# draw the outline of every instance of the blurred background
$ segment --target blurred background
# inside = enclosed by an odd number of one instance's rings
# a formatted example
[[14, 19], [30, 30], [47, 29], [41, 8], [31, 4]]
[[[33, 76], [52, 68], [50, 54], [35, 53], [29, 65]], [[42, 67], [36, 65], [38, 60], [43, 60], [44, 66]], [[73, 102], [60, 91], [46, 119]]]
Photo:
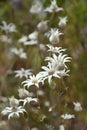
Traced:
[[[71, 63], [69, 65], [70, 72], [70, 76], [66, 79], [64, 79], [66, 84], [69, 88], [67, 96], [64, 96], [65, 99], [69, 107], [73, 108], [72, 103], [74, 101], [79, 101], [83, 107], [83, 111], [79, 113], [77, 117], [74, 121], [70, 121], [69, 128], [68, 126], [67, 130], [87, 130], [87, 0], [57, 0], [58, 5], [64, 8], [64, 13], [60, 15], [69, 17], [68, 18], [68, 22], [66, 27], [64, 30], [64, 36], [58, 46], [61, 46], [68, 49], [67, 50], [68, 55], [72, 57]], [[22, 60], [17, 57], [12, 59], [10, 55], [9, 57], [9, 51], [10, 47], [18, 46], [17, 41], [22, 35], [27, 35], [33, 31], [36, 30], [37, 25], [40, 20], [41, 19], [36, 16], [32, 15], [28, 12], [32, 4], [32, 0], [0, 0], [0, 25], [2, 25], [2, 21], [6, 21], [8, 23], [14, 23], [17, 27], [18, 33], [12, 36], [13, 40], [11, 45], [3, 41], [5, 34], [0, 29], [0, 105], [1, 103], [0, 108], [1, 111], [3, 107], [5, 102], [7, 102], [7, 98], [13, 95], [17, 96], [18, 98], [17, 89], [19, 85], [20, 87], [21, 81], [22, 80], [14, 78], [14, 73], [13, 75], [11, 71], [21, 68], [21, 67], [30, 68], [34, 69], [36, 73], [40, 71], [40, 67], [45, 63], [43, 61], [46, 55], [45, 53], [39, 50], [36, 46], [32, 47], [25, 47], [26, 53], [27, 51], [28, 59], [26, 60]], [[6, 119], [1, 116], [0, 117], [0, 130], [27, 130], [27, 129], [23, 127], [21, 129], [21, 125], [25, 124], [24, 119], [19, 119], [21, 120], [20, 127], [18, 123], [16, 129], [14, 123], [12, 123], [12, 119], [9, 123], [9, 127]], [[30, 115], [31, 117], [30, 116], [31, 127], [35, 126], [35, 125], [39, 127], [39, 130], [45, 130], [44, 127], [40, 127], [43, 123], [39, 122], [39, 119]], [[50, 4], [50, 0], [40, 0], [43, 4], [44, 8], [48, 6]], [[56, 14], [51, 25], [52, 26], [56, 26], [58, 21], [58, 20], [56, 16], [58, 15]], [[47, 18], [51, 17], [49, 14], [45, 17]], [[47, 44], [47, 40], [43, 42], [43, 44]], [[47, 130], [52, 129], [47, 127]], [[34, 130], [38, 130], [36, 129], [31, 129]], [[2, 121], [6, 120], [6, 122]], [[5, 123], [3, 126], [3, 122]]]

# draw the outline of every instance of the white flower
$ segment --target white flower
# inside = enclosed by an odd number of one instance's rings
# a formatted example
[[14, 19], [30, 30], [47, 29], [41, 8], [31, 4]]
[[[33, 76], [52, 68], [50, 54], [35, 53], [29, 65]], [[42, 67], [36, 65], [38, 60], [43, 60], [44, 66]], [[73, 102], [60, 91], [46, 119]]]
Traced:
[[59, 55], [53, 54], [52, 57], [46, 57], [46, 59], [44, 60], [49, 61], [47, 66], [42, 66], [42, 69], [45, 71], [40, 72], [40, 74], [43, 79], [43, 80], [48, 79], [48, 83], [51, 83], [52, 77], [60, 78], [64, 76], [70, 76], [68, 74], [69, 70], [65, 70], [67, 69], [66, 63], [65, 65], [66, 62], [70, 62], [70, 58], [71, 59], [69, 56], [68, 58], [66, 54], [63, 55], [62, 53], [59, 53]]
[[14, 73], [16, 73], [15, 77], [20, 77], [20, 78], [24, 77], [28, 78], [28, 76], [32, 75], [32, 73], [30, 69], [26, 69], [26, 70], [23, 68], [19, 69], [21, 70], [15, 70]]
[[65, 114], [61, 115], [61, 118], [66, 119], [70, 119], [75, 118], [75, 115], [71, 114]]
[[38, 23], [37, 27], [40, 32], [44, 32], [47, 31], [48, 27], [47, 22], [49, 21], [45, 20], [47, 21], [42, 21], [39, 23]]
[[28, 88], [33, 85], [36, 85], [34, 86], [39, 87], [39, 83], [43, 83], [43, 79], [42, 79], [40, 74], [38, 73], [35, 77], [35, 75], [28, 77], [30, 78], [22, 82], [22, 85], [23, 83], [25, 88], [27, 85]]
[[58, 54], [65, 51], [67, 49], [62, 49], [62, 47], [52, 47], [54, 46], [47, 44], [49, 45], [45, 45], [50, 49], [47, 50], [54, 53], [58, 53]]
[[32, 33], [28, 35], [27, 40], [25, 37], [24, 40], [25, 40], [23, 44], [26, 45], [34, 45], [38, 44], [38, 33], [39, 32], [36, 31], [32, 32]]
[[10, 119], [12, 117], [19, 117], [21, 113], [22, 114], [26, 112], [26, 110], [21, 106], [17, 107], [7, 107], [0, 113], [3, 115], [8, 115], [8, 119]]
[[8, 115], [8, 119], [10, 119], [12, 117], [19, 117], [21, 113], [22, 114], [27, 111], [21, 106], [19, 106], [19, 100], [17, 100], [16, 97], [15, 99], [13, 95], [10, 99], [9, 97], [9, 103], [10, 107], [6, 107], [1, 113], [3, 115]]
[[37, 0], [38, 1], [34, 1], [34, 2], [30, 9], [30, 13], [34, 14], [38, 14], [41, 13], [43, 6], [42, 8], [42, 3], [41, 2]]
[[60, 26], [58, 27], [62, 27], [66, 26], [67, 21], [67, 17], [62, 17], [64, 18], [60, 17], [59, 18], [60, 20], [58, 25]]
[[19, 39], [19, 43], [23, 43], [25, 45], [34, 45], [38, 44], [38, 32], [36, 31], [32, 32], [34, 33], [29, 34], [28, 38], [27, 36], [24, 36]]
[[23, 43], [27, 41], [28, 39], [28, 37], [26, 36], [22, 36], [18, 41], [19, 43]]
[[51, 0], [51, 5], [45, 9], [45, 11], [50, 13], [55, 12], [63, 11], [63, 8], [57, 6], [57, 1], [55, 0]]
[[40, 72], [40, 74], [43, 79], [43, 80], [48, 79], [48, 83], [50, 84], [52, 79], [52, 77], [60, 78], [64, 76], [65, 76], [69, 75], [67, 73], [69, 72], [64, 70], [66, 69], [60, 70], [58, 70], [54, 65], [49, 62], [48, 61], [48, 65], [46, 66], [42, 66], [42, 69], [45, 71]]
[[2, 21], [3, 26], [0, 26], [1, 29], [7, 33], [10, 32], [17, 32], [15, 24], [11, 23], [7, 25], [8, 24], [4, 21]]
[[26, 53], [24, 52], [23, 48], [18, 49], [16, 48], [12, 48], [11, 51], [13, 53], [21, 58], [22, 58], [26, 59], [27, 57]]
[[38, 99], [36, 98], [28, 97], [26, 98], [18, 100], [23, 102], [23, 106], [27, 105], [25, 104], [27, 103], [34, 102], [32, 101], [37, 102], [38, 102]]
[[17, 99], [13, 96], [10, 98], [9, 99], [9, 103], [11, 107], [14, 107], [19, 105], [19, 100]]
[[38, 38], [38, 33], [39, 32], [35, 31], [33, 32], [30, 34], [29, 34], [28, 38], [31, 40], [37, 40]]
[[59, 126], [59, 130], [65, 130], [65, 128], [63, 124]]
[[52, 65], [51, 63], [48, 63], [48, 66], [44, 66], [40, 67], [45, 71], [40, 72], [40, 73], [44, 80], [47, 79], [48, 79], [48, 82], [50, 85], [52, 77], [55, 77], [60, 78], [60, 75], [59, 77], [58, 73]]
[[82, 107], [80, 103], [78, 102], [73, 102], [74, 106], [74, 110], [77, 111], [82, 111]]
[[71, 58], [72, 57], [68, 57], [67, 54], [63, 54], [61, 52], [58, 56], [55, 54], [52, 55], [52, 57], [46, 57], [46, 59], [44, 60], [49, 61], [56, 67], [58, 67], [56, 68], [60, 70], [68, 67], [66, 65], [65, 63], [70, 62]]
[[19, 88], [18, 90], [20, 99], [21, 98], [25, 98], [32, 95], [31, 94], [31, 93], [24, 88]]
[[46, 34], [49, 39], [49, 41], [53, 44], [57, 44], [59, 41], [59, 36], [63, 34], [64, 33], [61, 33], [58, 29], [54, 28], [50, 28], [52, 29], [47, 33]]
[[24, 45], [37, 45], [38, 44], [38, 40], [32, 40], [24, 42]]

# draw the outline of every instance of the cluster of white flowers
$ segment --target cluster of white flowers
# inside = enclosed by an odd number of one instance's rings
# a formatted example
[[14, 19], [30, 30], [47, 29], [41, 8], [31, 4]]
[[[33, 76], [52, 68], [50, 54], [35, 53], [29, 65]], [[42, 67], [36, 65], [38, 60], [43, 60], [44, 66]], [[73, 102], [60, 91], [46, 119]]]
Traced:
[[65, 63], [67, 62], [71, 62], [70, 61], [71, 58], [66, 56], [68, 55], [64, 54], [63, 56], [62, 51], [63, 51], [65, 50], [57, 47], [53, 47], [51, 48], [52, 52], [54, 51], [55, 53], [58, 49], [59, 52], [62, 52], [56, 55], [54, 52], [52, 55], [52, 57], [46, 57], [46, 59], [44, 60], [48, 61], [48, 62], [47, 66], [42, 66], [43, 71], [40, 72], [41, 77], [43, 77], [43, 80], [48, 79], [49, 85], [51, 83], [52, 77], [60, 78], [64, 76], [70, 76], [68, 74], [69, 70], [67, 70], [67, 67]]
[[[63, 35], [59, 28], [52, 28], [52, 26], [49, 30], [47, 23], [48, 23], [48, 20], [41, 20], [37, 25], [37, 30], [34, 31], [27, 36], [25, 35], [22, 36], [18, 41], [19, 44], [28, 45], [39, 45], [38, 47], [42, 47], [41, 49], [45, 51], [47, 46], [49, 54], [50, 55], [46, 57], [45, 60], [47, 63], [46, 67], [44, 64], [41, 68], [42, 70], [36, 74], [33, 74], [31, 69], [27, 69], [21, 68], [20, 70], [16, 70], [14, 71], [15, 75], [16, 78], [25, 78], [25, 80], [23, 79], [22, 84], [23, 88], [19, 88], [18, 91], [19, 95], [19, 99], [17, 99], [13, 97], [9, 98], [9, 107], [6, 107], [1, 113], [4, 115], [8, 115], [8, 119], [10, 119], [12, 117], [18, 117], [21, 115], [19, 114], [24, 114], [26, 111], [25, 106], [31, 102], [36, 102], [36, 103], [40, 100], [37, 98], [35, 98], [31, 92], [29, 92], [31, 86], [37, 87], [37, 94], [41, 96], [42, 95], [44, 95], [43, 91], [40, 91], [39, 89], [40, 85], [44, 85], [45, 84], [45, 80], [47, 80], [49, 85], [52, 83], [53, 78], [60, 79], [66, 76], [69, 76], [68, 71], [69, 73], [69, 70], [67, 64], [67, 63], [71, 61], [71, 57], [68, 57], [67, 53], [66, 55], [65, 53], [66, 49], [61, 48], [63, 47], [58, 47], [58, 44], [60, 41], [60, 36]], [[51, 5], [45, 9], [44, 8], [44, 12], [48, 12], [51, 13], [56, 12], [63, 11], [63, 8], [57, 6], [57, 1], [55, 0], [51, 0]], [[32, 6], [30, 9], [30, 13], [33, 14], [39, 14], [42, 12], [43, 8], [43, 7], [40, 1], [40, 4], [39, 1], [36, 1]], [[21, 46], [19, 49], [15, 48], [11, 48], [11, 52], [21, 58], [27, 59], [27, 55], [23, 48], [25, 46]], [[16, 27], [15, 25], [11, 23], [12, 24], [7, 25], [5, 21], [3, 21], [3, 26], [0, 26], [0, 28], [6, 32], [6, 33], [11, 32], [16, 32]], [[44, 45], [40, 43], [40, 44], [39, 43], [39, 35], [40, 31], [43, 35], [44, 36], [42, 37], [47, 36], [48, 40], [51, 43]], [[59, 21], [58, 25], [61, 29], [61, 27], [65, 27], [67, 22], [67, 17], [59, 17]], [[73, 102], [75, 111], [81, 111], [82, 109], [81, 104], [78, 102]], [[75, 118], [75, 115], [67, 114], [63, 114], [59, 117], [65, 119], [70, 119]], [[65, 130], [65, 126], [63, 124], [59, 126], [59, 130]], [[45, 102], [45, 106], [49, 107], [50, 105], [50, 102]], [[52, 110], [52, 108], [50, 107], [49, 112], [53, 111]], [[20, 105], [21, 103], [22, 101], [22, 105]], [[57, 46], [55, 46], [56, 44]], [[33, 127], [32, 129], [34, 129]]]

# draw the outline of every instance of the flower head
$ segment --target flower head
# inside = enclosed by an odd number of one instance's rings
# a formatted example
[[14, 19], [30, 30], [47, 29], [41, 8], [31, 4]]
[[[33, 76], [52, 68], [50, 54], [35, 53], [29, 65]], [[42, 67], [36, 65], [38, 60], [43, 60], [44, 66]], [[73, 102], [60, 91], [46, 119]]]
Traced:
[[9, 103], [11, 107], [15, 107], [19, 105], [19, 100], [17, 99], [13, 96], [10, 98], [9, 99]]
[[13, 97], [9, 98], [9, 104], [10, 106], [5, 108], [1, 113], [3, 115], [8, 115], [8, 119], [10, 119], [12, 117], [19, 117], [21, 113], [22, 114], [27, 111], [21, 106], [19, 106], [19, 100], [15, 98], [14, 99], [14, 95]]
[[22, 36], [18, 41], [19, 43], [23, 43], [27, 41], [28, 39], [28, 37], [26, 36]]
[[45, 9], [45, 11], [50, 13], [55, 12], [63, 11], [63, 8], [59, 7], [58, 8], [57, 1], [55, 0], [51, 0], [51, 5]]
[[21, 98], [25, 98], [29, 96], [30, 96], [29, 90], [28, 92], [25, 88], [19, 88], [18, 90], [19, 94], [20, 99]]
[[46, 66], [42, 66], [43, 71], [40, 72], [40, 74], [43, 79], [43, 80], [48, 79], [48, 83], [50, 84], [51, 83], [52, 77], [60, 78], [64, 76], [65, 76], [69, 75], [67, 73], [69, 72], [64, 69], [63, 70], [59, 70], [53, 65], [55, 64], [53, 64], [49, 62], [48, 61], [48, 65]]
[[82, 111], [82, 107], [80, 103], [78, 102], [73, 102], [74, 106], [74, 110], [77, 111]]
[[37, 14], [41, 13], [43, 6], [42, 8], [42, 3], [41, 2], [37, 0], [36, 2], [35, 0], [30, 9], [30, 13], [33, 14]]
[[60, 20], [58, 25], [60, 26], [58, 27], [62, 27], [66, 26], [67, 21], [67, 17], [62, 17], [64, 18], [60, 17], [59, 18]]
[[38, 99], [37, 98], [27, 97], [23, 99], [18, 100], [22, 102], [23, 102], [23, 106], [27, 105], [25, 104], [27, 103], [34, 102], [32, 101], [37, 102], [38, 102]]
[[5, 31], [7, 33], [11, 33], [9, 32], [13, 33], [11, 32], [17, 32], [15, 24], [11, 23], [7, 25], [8, 24], [4, 21], [2, 21], [3, 26], [0, 26], [1, 30]]
[[21, 83], [25, 85], [23, 86], [26, 87], [27, 85], [28, 88], [33, 85], [36, 85], [34, 86], [39, 87], [39, 83], [43, 83], [43, 79], [42, 79], [40, 74], [38, 73], [35, 77], [35, 75], [30, 76], [29, 79], [26, 80]]
[[45, 20], [47, 21], [42, 21], [39, 23], [38, 23], [37, 27], [40, 32], [44, 32], [47, 31], [48, 27], [47, 22], [49, 21]]
[[27, 111], [21, 106], [17, 107], [7, 107], [0, 113], [3, 115], [8, 115], [8, 119], [12, 118], [13, 117], [19, 117], [21, 113], [22, 114], [23, 114]]
[[32, 40], [24, 42], [24, 43], [25, 46], [30, 45], [28, 46], [32, 45], [31, 46], [33, 45], [37, 45], [38, 43], [38, 41], [36, 40]]
[[58, 54], [65, 51], [67, 49], [62, 49], [62, 47], [53, 47], [53, 46], [48, 44], [47, 46], [49, 49], [48, 50], [49, 52], [58, 53]]
[[39, 32], [35, 31], [33, 32], [30, 34], [29, 34], [28, 38], [31, 40], [37, 40], [38, 38], [38, 33]]
[[70, 119], [75, 118], [75, 115], [69, 114], [65, 114], [61, 115], [61, 118], [66, 119]]
[[26, 70], [23, 68], [19, 69], [21, 70], [15, 70], [14, 73], [16, 73], [15, 77], [20, 77], [20, 78], [24, 77], [28, 78], [28, 76], [32, 75], [32, 73], [30, 69], [26, 69]]
[[52, 44], [56, 44], [60, 41], [59, 40], [60, 35], [64, 34], [62, 33], [57, 29], [55, 28], [51, 28], [51, 29], [47, 34], [46, 32], [46, 36], [50, 39], [49, 40]]
[[28, 39], [24, 42], [24, 45], [34, 45], [38, 44], [38, 33], [39, 32], [36, 31], [32, 32], [32, 33], [28, 35]]
[[61, 69], [67, 68], [66, 63], [69, 62], [70, 62], [71, 58], [72, 57], [68, 57], [67, 54], [63, 54], [61, 52], [58, 56], [55, 54], [52, 55], [52, 57], [46, 57], [46, 59], [45, 60], [50, 62], [59, 70], [63, 70]]
[[11, 51], [13, 53], [21, 58], [26, 59], [27, 57], [26, 53], [24, 52], [23, 48], [18, 49], [16, 48], [12, 48]]

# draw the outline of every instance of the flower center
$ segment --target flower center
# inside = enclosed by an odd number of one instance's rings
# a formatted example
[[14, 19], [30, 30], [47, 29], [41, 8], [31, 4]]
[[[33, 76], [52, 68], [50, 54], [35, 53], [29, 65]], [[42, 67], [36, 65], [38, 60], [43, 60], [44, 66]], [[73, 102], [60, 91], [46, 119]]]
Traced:
[[49, 70], [48, 74], [49, 72], [49, 75], [53, 75], [54, 73], [54, 69], [50, 69], [52, 70]]
[[37, 79], [35, 78], [34, 77], [32, 81], [34, 84], [37, 83]]

